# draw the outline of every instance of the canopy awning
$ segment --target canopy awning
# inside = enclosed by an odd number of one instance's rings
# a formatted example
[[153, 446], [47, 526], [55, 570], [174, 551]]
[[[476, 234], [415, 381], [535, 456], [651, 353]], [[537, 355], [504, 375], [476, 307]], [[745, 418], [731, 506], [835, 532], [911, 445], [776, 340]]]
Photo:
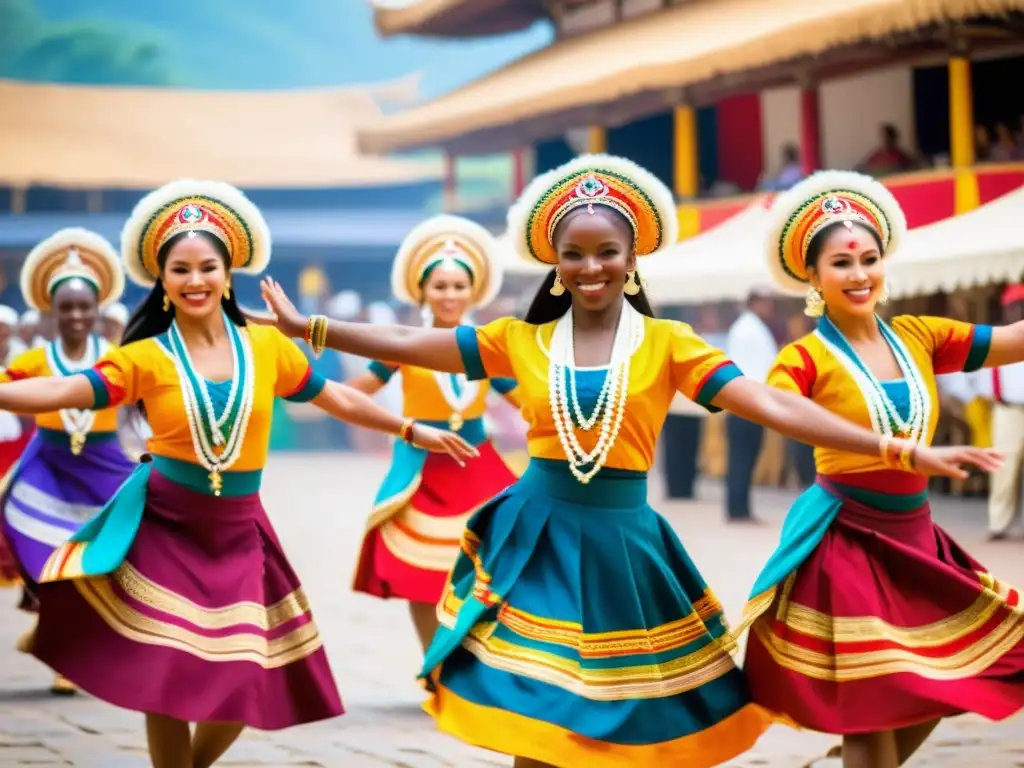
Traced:
[[413, 79], [406, 88], [401, 81], [380, 86], [268, 92], [222, 92], [148, 88], [90, 87], [0, 81], [0, 103], [4, 108], [0, 127], [0, 185], [20, 186], [47, 185], [70, 188], [149, 188], [179, 177], [218, 179], [248, 188], [312, 188], [398, 185], [441, 178], [441, 163], [365, 155], [357, 149], [356, 130], [374, 125], [382, 117], [379, 99], [412, 98]]
[[[1024, 218], [1024, 191], [1022, 187], [971, 212], [912, 230], [907, 235], [899, 251], [886, 266], [893, 298], [912, 297], [994, 283], [1019, 280], [1024, 272], [1024, 231], [1016, 223]], [[641, 274], [648, 280], [652, 301], [663, 304], [692, 304], [745, 299], [754, 287], [772, 284], [765, 255], [767, 225], [766, 197], [716, 228], [683, 242], [659, 255], [640, 262]]]
[[378, 0], [373, 4], [375, 28], [384, 37], [402, 34], [444, 37], [478, 37], [513, 32], [527, 28], [537, 20], [548, 16], [543, 3], [529, 0], [397, 0]]
[[428, 103], [397, 113], [359, 131], [360, 147], [375, 152], [459, 143], [465, 152], [485, 152], [521, 146], [579, 125], [604, 124], [613, 117], [666, 108], [681, 90], [724, 75], [749, 71], [871, 40], [912, 32], [936, 23], [1024, 10], [1024, 0], [846, 0], [841, 3], [799, 0], [720, 0], [688, 3], [557, 42], [506, 67]]

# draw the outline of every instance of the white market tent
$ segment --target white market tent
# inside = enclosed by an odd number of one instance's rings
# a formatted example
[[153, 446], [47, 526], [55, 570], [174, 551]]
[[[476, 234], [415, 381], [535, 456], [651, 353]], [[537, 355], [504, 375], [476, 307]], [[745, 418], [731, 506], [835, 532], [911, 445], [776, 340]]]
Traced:
[[[968, 213], [908, 231], [901, 248], [888, 267], [893, 298], [902, 298], [999, 282], [1019, 280], [1024, 272], [1024, 216], [1024, 191], [1022, 187]], [[768, 215], [762, 199], [712, 230], [684, 241], [659, 255], [640, 262], [641, 271], [649, 284], [652, 302], [690, 304], [744, 299], [754, 287], [771, 284], [764, 247]]]

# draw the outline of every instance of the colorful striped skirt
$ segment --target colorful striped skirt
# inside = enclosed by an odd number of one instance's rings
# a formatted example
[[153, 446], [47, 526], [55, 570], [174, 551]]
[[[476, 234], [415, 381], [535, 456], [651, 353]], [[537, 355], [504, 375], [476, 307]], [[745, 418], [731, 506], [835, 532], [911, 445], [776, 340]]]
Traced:
[[443, 592], [448, 574], [459, 552], [460, 541], [467, 522], [480, 507], [514, 482], [516, 478], [484, 435], [482, 420], [467, 421], [459, 433], [478, 448], [480, 455], [462, 467], [445, 454], [430, 454], [396, 440], [391, 466], [368, 523], [355, 573], [353, 590], [384, 598], [394, 597], [420, 603], [437, 604]]
[[0, 500], [3, 520], [3, 532], [25, 587], [21, 607], [27, 610], [35, 610], [34, 586], [49, 556], [87, 521], [95, 516], [131, 473], [136, 465], [123, 454], [116, 432], [90, 434], [82, 452], [76, 455], [71, 452], [67, 433], [40, 428], [28, 444]]
[[342, 705], [306, 595], [283, 552], [258, 496], [260, 472], [228, 472], [220, 498], [209, 495], [205, 470], [195, 465], [157, 457], [150, 463], [141, 465], [102, 512], [50, 558], [39, 586], [40, 618], [33, 652], [39, 659], [92, 695], [123, 708], [194, 722], [240, 722], [259, 729], [277, 729], [341, 715]]
[[796, 501], [783, 527], [781, 544], [761, 576], [745, 612], [744, 626], [751, 625], [745, 666], [754, 700], [784, 719], [813, 730], [837, 734], [853, 734], [885, 731], [971, 711], [994, 720], [1010, 717], [1024, 706], [1024, 612], [1018, 591], [994, 577], [931, 520], [924, 477], [887, 471], [822, 478]]
[[605, 468], [586, 486], [575, 480], [565, 462], [533, 459], [520, 480], [482, 508], [469, 524], [438, 613], [442, 625], [426, 655], [423, 674], [433, 695], [426, 706], [442, 730], [474, 745], [567, 768], [608, 768], [632, 765], [714, 766], [749, 749], [770, 723], [767, 714], [749, 701], [745, 678], [731, 658], [729, 636], [722, 609], [667, 522], [648, 505], [645, 474]]

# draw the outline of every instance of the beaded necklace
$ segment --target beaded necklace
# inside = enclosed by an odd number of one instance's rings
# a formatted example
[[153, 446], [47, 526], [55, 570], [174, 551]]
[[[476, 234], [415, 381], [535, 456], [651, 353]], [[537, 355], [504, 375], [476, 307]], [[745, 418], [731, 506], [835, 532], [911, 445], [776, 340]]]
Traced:
[[[622, 310], [616, 329], [610, 358], [605, 377], [593, 411], [589, 417], [585, 416], [578, 401], [572, 311], [568, 312], [557, 321], [553, 331], [549, 351], [549, 402], [554, 424], [571, 472], [580, 483], [587, 484], [603, 467], [620, 431], [628, 395], [631, 357], [643, 339], [644, 319], [628, 302], [623, 301]], [[589, 452], [582, 447], [575, 430], [592, 431], [600, 423], [600, 429], [593, 448]]]
[[463, 412], [475, 401], [479, 388], [479, 382], [468, 380], [464, 374], [455, 374], [439, 372], [434, 372], [434, 377], [447, 404], [453, 410], [449, 420], [449, 428], [454, 431], [459, 430], [465, 423]]
[[[85, 353], [80, 361], [74, 361], [67, 357], [61, 342], [58, 338], [46, 345], [45, 350], [47, 364], [53, 375], [62, 377], [72, 375], [93, 367], [105, 351], [108, 345], [106, 341], [95, 335], [87, 337]], [[65, 430], [70, 436], [70, 449], [73, 455], [80, 455], [84, 449], [87, 437], [95, 422], [95, 414], [94, 410], [62, 409], [59, 414]]]
[[816, 333], [828, 349], [840, 362], [856, 383], [866, 402], [873, 430], [883, 436], [904, 438], [916, 443], [921, 443], [926, 440], [932, 404], [927, 385], [918, 367], [903, 341], [881, 318], [876, 318], [883, 337], [892, 351], [908, 387], [909, 399], [909, 410], [907, 418], [903, 419], [888, 393], [833, 322], [826, 315], [821, 318]]
[[228, 398], [221, 413], [217, 414], [209, 393], [206, 380], [196, 371], [176, 320], [172, 322], [163, 347], [175, 366], [196, 457], [201, 465], [207, 470], [210, 487], [216, 497], [220, 495], [223, 482], [221, 475], [231, 467], [240, 457], [249, 420], [252, 412], [254, 391], [254, 369], [251, 344], [248, 334], [224, 316], [224, 323], [229, 337], [234, 365]]

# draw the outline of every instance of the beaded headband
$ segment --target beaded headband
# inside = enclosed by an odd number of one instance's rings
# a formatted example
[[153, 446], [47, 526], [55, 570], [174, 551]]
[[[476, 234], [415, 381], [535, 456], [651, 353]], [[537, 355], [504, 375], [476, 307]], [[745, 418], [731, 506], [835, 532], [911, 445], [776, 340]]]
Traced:
[[396, 255], [392, 270], [392, 286], [395, 296], [404, 302], [416, 306], [422, 304], [424, 279], [433, 268], [446, 261], [452, 261], [466, 269], [472, 278], [472, 307], [478, 308], [488, 304], [497, 294], [502, 284], [502, 270], [497, 258], [497, 244], [493, 236], [478, 224], [458, 216], [440, 215], [422, 222], [406, 236]]
[[26, 304], [40, 312], [51, 312], [53, 293], [66, 281], [77, 278], [85, 281], [96, 289], [99, 306], [118, 300], [124, 290], [124, 275], [116, 251], [106, 239], [94, 232], [79, 228], [68, 228], [58, 231], [35, 246], [26, 257], [20, 276], [20, 286]]
[[161, 248], [174, 236], [184, 232], [192, 236], [201, 231], [216, 237], [225, 247], [230, 257], [231, 269], [256, 275], [265, 269], [270, 259], [270, 233], [260, 211], [236, 187], [220, 182], [179, 180], [151, 192], [136, 205], [122, 233], [121, 250], [126, 272], [133, 281], [144, 286], [153, 285], [159, 277], [160, 270], [157, 258]]
[[769, 213], [770, 220], [766, 250], [772, 275], [779, 286], [794, 293], [806, 291], [809, 280], [806, 265], [806, 255], [812, 239], [823, 227], [836, 222], [861, 223], [876, 233], [883, 246], [883, 256], [893, 255], [907, 229], [905, 214], [890, 191], [875, 179], [858, 173], [842, 171], [824, 171], [813, 174], [776, 198]]
[[553, 242], [556, 227], [572, 211], [584, 207], [592, 214], [598, 205], [611, 208], [626, 218], [632, 227], [634, 252], [639, 256], [649, 255], [675, 243], [678, 238], [678, 222], [672, 193], [660, 180], [637, 164], [623, 158], [607, 155], [582, 155], [560, 167], [534, 178], [508, 213], [508, 230], [518, 254], [528, 260], [554, 266], [559, 261]]

